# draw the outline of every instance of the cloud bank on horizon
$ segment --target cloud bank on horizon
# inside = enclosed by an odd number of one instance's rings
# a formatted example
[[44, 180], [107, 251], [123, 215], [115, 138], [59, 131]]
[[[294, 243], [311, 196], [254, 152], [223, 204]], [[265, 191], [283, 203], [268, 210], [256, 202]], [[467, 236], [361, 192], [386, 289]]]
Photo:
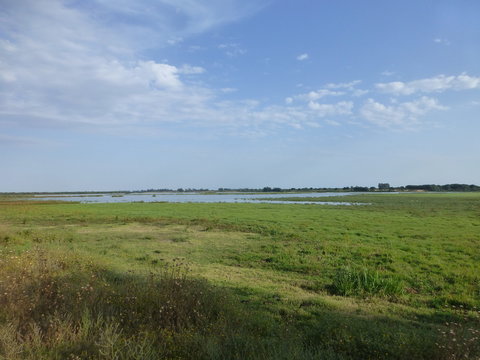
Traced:
[[[405, 59], [386, 56], [388, 49], [370, 54], [371, 64], [365, 62], [369, 50], [359, 47], [352, 33], [352, 44], [341, 43], [349, 36], [337, 27], [338, 35], [324, 36], [321, 30], [335, 24], [313, 25], [308, 23], [309, 4], [299, 4], [294, 10], [306, 18], [295, 23], [300, 30], [279, 28], [277, 23], [291, 10], [274, 1], [234, 0], [197, 1], [161, 0], [118, 1], [106, 0], [65, 1], [4, 0], [0, 7], [0, 143], [5, 145], [42, 143], [46, 131], [68, 131], [72, 136], [94, 132], [115, 136], [153, 137], [168, 134], [208, 133], [219, 137], [242, 138], [266, 138], [272, 135], [287, 139], [303, 131], [349, 137], [357, 133], [400, 132], [419, 132], [444, 126], [444, 119], [477, 112], [480, 95], [480, 69], [473, 65], [478, 58], [478, 49], [468, 45], [469, 59], [455, 67], [451, 65], [415, 68], [415, 57], [407, 67]], [[424, 43], [443, 51], [453, 51], [457, 42], [452, 33], [425, 34]], [[308, 38], [301, 31], [302, 25], [315, 35]], [[328, 5], [317, 5], [316, 11], [329, 11]], [[396, 46], [407, 49], [408, 44], [399, 40]], [[331, 11], [344, 15], [345, 9], [340, 7]], [[367, 39], [373, 28], [364, 30]], [[263, 21], [262, 33], [256, 30]], [[466, 21], [467, 30], [474, 26]]]

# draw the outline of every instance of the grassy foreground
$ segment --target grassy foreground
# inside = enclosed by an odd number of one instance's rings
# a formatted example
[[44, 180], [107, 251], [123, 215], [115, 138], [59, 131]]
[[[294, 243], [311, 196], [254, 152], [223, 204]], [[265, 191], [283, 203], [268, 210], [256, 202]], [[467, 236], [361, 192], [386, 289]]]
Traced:
[[340, 200], [371, 204], [364, 206], [351, 206], [260, 204], [179, 204], [157, 203], [106, 204], [35, 203], [4, 198], [0, 200], [0, 359], [445, 359], [479, 359], [480, 352], [480, 193], [465, 194], [441, 194], [357, 195]]

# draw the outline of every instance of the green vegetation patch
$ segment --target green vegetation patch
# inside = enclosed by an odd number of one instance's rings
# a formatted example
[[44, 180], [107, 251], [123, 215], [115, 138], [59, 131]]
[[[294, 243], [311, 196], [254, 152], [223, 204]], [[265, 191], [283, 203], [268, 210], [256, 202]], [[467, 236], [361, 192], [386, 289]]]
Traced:
[[392, 276], [388, 277], [380, 275], [378, 271], [373, 271], [366, 268], [361, 269], [343, 268], [338, 270], [335, 276], [334, 281], [331, 287], [333, 293], [344, 296], [374, 296], [376, 295], [392, 297], [399, 296], [404, 293], [404, 285], [401, 279]]

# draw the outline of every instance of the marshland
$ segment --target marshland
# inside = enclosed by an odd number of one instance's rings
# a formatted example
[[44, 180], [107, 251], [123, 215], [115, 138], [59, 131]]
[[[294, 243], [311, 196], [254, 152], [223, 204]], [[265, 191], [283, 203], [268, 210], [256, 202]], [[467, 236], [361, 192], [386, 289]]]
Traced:
[[[19, 199], [12, 196], [2, 196], [0, 207], [0, 358], [9, 359], [400, 359], [476, 359], [480, 354], [480, 193], [404, 193], [400, 194], [363, 194], [340, 197], [310, 197], [311, 204], [288, 204], [289, 197], [284, 204], [254, 203], [88, 203]], [[314, 203], [338, 200], [357, 204], [357, 206], [333, 206]]]
[[0, 0], [0, 360], [437, 360], [480, 359], [480, 1], [233, 0]]

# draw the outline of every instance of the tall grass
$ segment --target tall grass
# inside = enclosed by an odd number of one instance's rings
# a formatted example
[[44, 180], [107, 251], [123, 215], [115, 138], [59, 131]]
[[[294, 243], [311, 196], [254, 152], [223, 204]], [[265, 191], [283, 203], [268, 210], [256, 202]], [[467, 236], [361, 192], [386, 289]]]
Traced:
[[398, 296], [404, 293], [404, 286], [402, 281], [396, 277], [388, 277], [380, 275], [378, 271], [374, 271], [367, 268], [353, 268], [348, 267], [337, 270], [332, 287], [332, 290], [335, 294], [345, 296], [370, 296], [374, 295], [381, 296]]

